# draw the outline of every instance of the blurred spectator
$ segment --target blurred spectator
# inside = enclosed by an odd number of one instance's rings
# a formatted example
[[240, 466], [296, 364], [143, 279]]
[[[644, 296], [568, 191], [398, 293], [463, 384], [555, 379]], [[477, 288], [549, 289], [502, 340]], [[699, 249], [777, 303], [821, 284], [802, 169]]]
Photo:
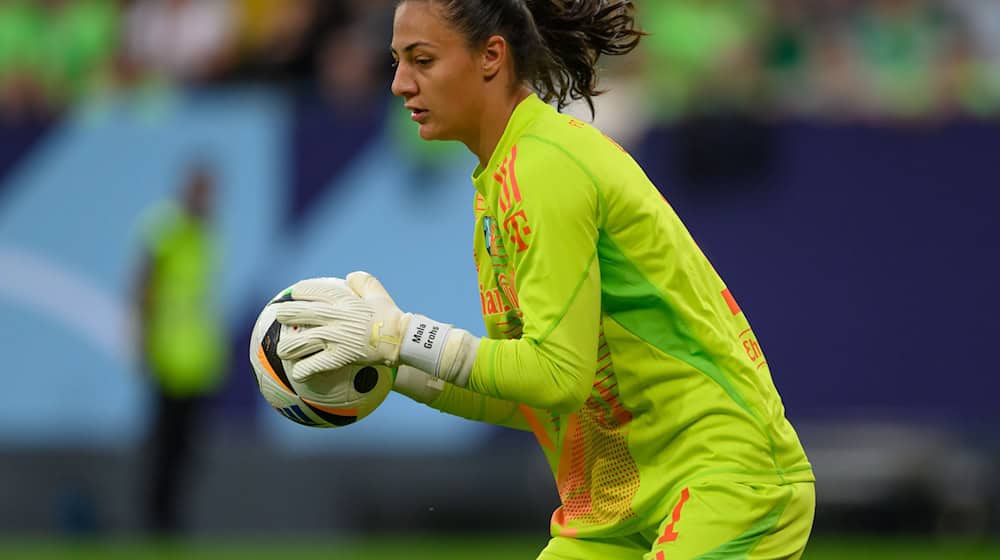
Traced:
[[649, 59], [649, 83], [666, 119], [678, 113], [711, 113], [718, 109], [748, 108], [759, 84], [756, 68], [763, 21], [759, 3], [752, 0], [678, 0], [670, 2], [645, 2], [640, 23], [651, 35], [646, 42]]
[[[645, 71], [610, 67], [604, 77], [632, 112], [615, 114], [616, 102], [605, 103], [601, 125], [625, 140], [641, 137], [647, 120], [670, 122], [687, 117], [726, 114], [833, 119], [859, 119], [889, 122], [959, 115], [986, 118], [1000, 114], [1000, 4], [992, 0], [875, 0], [868, 2], [833, 0], [639, 0], [639, 22], [650, 34], [634, 61], [644, 63]], [[8, 0], [0, 2], [0, 118], [7, 120], [49, 114], [101, 92], [153, 82], [202, 86], [235, 80], [294, 87], [297, 91], [320, 90], [330, 105], [345, 103], [345, 113], [389, 81], [387, 53], [394, 0], [290, 0], [283, 2], [264, 0]]]
[[951, 89], [966, 114], [983, 117], [1000, 115], [1000, 5], [994, 0], [948, 0], [948, 4], [962, 26], [958, 29], [959, 37], [949, 54], [948, 64], [951, 69], [948, 75]]
[[130, 62], [155, 73], [186, 83], [206, 81], [219, 77], [232, 66], [236, 52], [237, 22], [233, 2], [214, 0], [136, 0], [129, 9], [126, 18], [126, 53]]
[[805, 116], [826, 118], [836, 120], [847, 120], [873, 112], [876, 104], [871, 91], [864, 80], [860, 68], [860, 63], [853, 45], [847, 35], [834, 29], [823, 29], [811, 38], [810, 51], [807, 70], [808, 76], [805, 86], [801, 91], [801, 98], [790, 107], [802, 108]]
[[876, 103], [875, 114], [901, 118], [912, 118], [929, 115], [939, 109], [936, 103], [937, 82], [947, 39], [947, 25], [940, 10], [921, 0], [879, 0], [866, 5], [859, 14], [854, 30], [861, 58], [863, 79], [872, 89]]
[[317, 78], [319, 88], [328, 101], [348, 111], [359, 109], [370, 106], [375, 98], [384, 97], [388, 92], [387, 84], [378, 82], [376, 64], [378, 55], [374, 45], [369, 44], [369, 34], [359, 27], [354, 27], [331, 33], [321, 42], [317, 64]]
[[58, 110], [68, 104], [104, 90], [114, 82], [115, 55], [118, 47], [119, 22], [117, 4], [111, 0], [48, 0], [37, 2], [14, 0], [0, 4], [0, 106], [8, 118], [44, 114]]
[[153, 210], [147, 225], [148, 254], [139, 275], [138, 296], [141, 349], [145, 367], [149, 370], [155, 395], [156, 414], [152, 436], [149, 472], [149, 528], [158, 532], [172, 532], [178, 528], [177, 509], [179, 485], [189, 471], [192, 440], [200, 421], [199, 416], [205, 398], [218, 389], [222, 382], [228, 348], [220, 317], [213, 305], [212, 289], [217, 265], [211, 230], [214, 178], [207, 167], [197, 167], [191, 173], [178, 201], [164, 203]]
[[40, 65], [42, 56], [37, 41], [44, 24], [44, 17], [39, 7], [26, 1], [13, 1], [0, 4], [0, 97], [3, 103], [4, 114], [9, 119], [16, 118], [26, 112], [31, 112], [43, 97], [40, 80], [33, 74]]
[[99, 92], [113, 82], [113, 64], [118, 41], [119, 24], [117, 6], [110, 0], [48, 0], [42, 4], [48, 9], [49, 28], [45, 38], [46, 51], [42, 65], [42, 75], [45, 82], [45, 88], [59, 106], [88, 94]]
[[280, 84], [299, 84], [313, 74], [317, 49], [332, 21], [342, 9], [342, 2], [322, 2], [315, 0], [292, 0], [284, 2], [274, 2], [270, 0], [236, 0], [239, 12], [239, 39], [240, 61], [236, 73], [240, 78]]

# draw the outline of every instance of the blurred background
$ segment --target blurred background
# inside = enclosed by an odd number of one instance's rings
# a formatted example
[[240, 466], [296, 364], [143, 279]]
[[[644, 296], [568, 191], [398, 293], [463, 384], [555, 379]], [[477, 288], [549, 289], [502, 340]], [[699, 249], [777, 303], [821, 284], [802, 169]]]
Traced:
[[[304, 428], [274, 413], [260, 397], [247, 360], [248, 333], [263, 301], [299, 278], [367, 269], [382, 279], [403, 309], [417, 310], [483, 334], [470, 246], [473, 159], [461, 145], [422, 144], [400, 101], [389, 94], [392, 0], [1, 0], [0, 5], [0, 340], [4, 389], [0, 394], [0, 557], [169, 555], [242, 558], [299, 552], [334, 558], [424, 558], [532, 558], [547, 540], [548, 517], [559, 501], [550, 474], [532, 436], [445, 416], [393, 394], [370, 419], [338, 431]], [[651, 33], [637, 54], [607, 62], [595, 123], [629, 149], [673, 205], [741, 303], [768, 355], [773, 376], [817, 473], [818, 506], [812, 558], [932, 558], [1000, 557], [1000, 370], [997, 365], [1000, 267], [1000, 2], [984, 0], [638, 0], [640, 25]], [[221, 343], [193, 350], [157, 330]]]

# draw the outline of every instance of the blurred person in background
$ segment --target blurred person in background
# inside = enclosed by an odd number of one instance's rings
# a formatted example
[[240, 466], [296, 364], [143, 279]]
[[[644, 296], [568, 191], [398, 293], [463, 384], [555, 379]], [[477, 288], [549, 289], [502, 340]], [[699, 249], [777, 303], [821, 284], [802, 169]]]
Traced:
[[125, 18], [125, 53], [129, 63], [155, 75], [183, 83], [196, 84], [216, 80], [223, 76], [235, 66], [238, 49], [238, 15], [234, 2], [215, 0], [135, 0], [128, 8]]
[[[314, 278], [292, 286], [276, 304], [278, 321], [299, 328], [283, 331], [277, 350], [297, 380], [352, 363], [399, 366], [395, 390], [445, 413], [534, 432], [553, 472], [562, 504], [551, 517], [551, 539], [539, 559], [662, 560], [702, 557], [799, 558], [810, 535], [815, 505], [814, 476], [798, 437], [787, 419], [760, 346], [734, 298], [673, 211], [631, 156], [597, 129], [558, 111], [574, 99], [589, 103], [597, 92], [597, 63], [602, 55], [626, 55], [639, 44], [632, 1], [583, 0], [570, 4], [554, 0], [402, 0], [396, 10], [391, 51], [397, 66], [391, 90], [404, 101], [424, 140], [458, 140], [480, 160], [472, 178], [476, 192], [474, 253], [487, 338], [400, 310], [377, 279], [364, 271], [348, 274], [345, 285]], [[409, 234], [416, 250], [433, 250], [435, 240]]]
[[323, 2], [316, 0], [293, 0], [282, 2], [270, 0], [237, 0], [239, 61], [234, 77], [255, 82], [260, 81], [271, 85], [301, 87], [314, 72], [316, 53], [330, 26], [342, 17], [343, 6], [339, 3]]
[[986, 118], [1000, 114], [1000, 5], [994, 0], [948, 0], [947, 5], [955, 15], [955, 20], [960, 23], [953, 46], [949, 52], [946, 87], [949, 98], [967, 116]]
[[931, 4], [923, 0], [880, 0], [866, 4], [857, 15], [852, 30], [861, 58], [864, 82], [870, 85], [877, 106], [871, 115], [887, 115], [894, 119], [910, 120], [929, 116], [941, 108], [938, 93], [939, 73], [943, 65], [950, 27], [940, 6]]
[[88, 97], [105, 92], [116, 84], [116, 66], [120, 27], [118, 3], [114, 0], [48, 0], [37, 2], [15, 0], [0, 3], [0, 110], [10, 118], [27, 118], [59, 113], [67, 107]]
[[[661, 121], [671, 124], [671, 130], [650, 130], [645, 160], [676, 160], [683, 185], [693, 187], [693, 192], [716, 194], [717, 189], [738, 182], [744, 184], [763, 178], [770, 172], [773, 144], [769, 129], [761, 124], [757, 117], [764, 107], [765, 77], [762, 66], [766, 11], [761, 3], [751, 0], [681, 0], [644, 3], [646, 28], [649, 32], [647, 68], [647, 94], [656, 99]], [[658, 145], [666, 143], [664, 136], [672, 138], [670, 152]], [[656, 173], [655, 162], [649, 171]]]
[[25, 0], [0, 3], [0, 108], [5, 121], [13, 121], [21, 118], [26, 114], [40, 113], [44, 106], [44, 96], [42, 83], [37, 74], [37, 70], [40, 66], [42, 57], [37, 40], [44, 26], [44, 16], [40, 6]]
[[861, 63], [848, 34], [835, 23], [825, 22], [814, 30], [809, 39], [809, 55], [805, 62], [807, 77], [803, 90], [787, 92], [787, 97], [796, 98], [808, 116], [840, 121], [850, 121], [872, 113], [878, 105], [861, 69]]
[[153, 532], [177, 531], [179, 491], [191, 464], [191, 452], [206, 397], [215, 393], [223, 381], [227, 351], [226, 335], [211, 292], [218, 264], [212, 229], [212, 208], [216, 191], [212, 172], [206, 165], [193, 168], [177, 200], [162, 203], [151, 210], [144, 224], [147, 252], [140, 271], [137, 290], [141, 347], [143, 365], [149, 374], [154, 396], [155, 415], [148, 459], [148, 526]]
[[658, 98], [662, 118], [671, 118], [678, 114], [707, 114], [747, 110], [755, 99], [760, 79], [756, 71], [763, 28], [763, 9], [760, 3], [753, 0], [678, 0], [667, 2], [647, 2], [642, 4], [644, 26], [651, 36], [646, 44], [649, 58], [647, 80], [650, 92]]

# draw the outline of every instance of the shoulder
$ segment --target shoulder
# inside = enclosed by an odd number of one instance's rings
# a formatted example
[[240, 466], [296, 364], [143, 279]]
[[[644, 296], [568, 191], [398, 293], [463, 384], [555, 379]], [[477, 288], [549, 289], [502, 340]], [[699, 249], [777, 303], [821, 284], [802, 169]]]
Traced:
[[519, 138], [504, 156], [493, 177], [494, 181], [502, 187], [507, 184], [516, 193], [531, 193], [546, 198], [563, 196], [569, 188], [577, 192], [583, 184], [596, 186], [596, 180], [585, 162], [574, 152], [572, 143], [567, 143], [556, 141], [549, 137], [526, 133]]
[[537, 165], [552, 172], [565, 171], [570, 168], [585, 174], [595, 185], [599, 185], [605, 169], [621, 165], [622, 159], [629, 157], [622, 147], [596, 127], [573, 116], [558, 112], [553, 108], [546, 112], [521, 134], [518, 140], [520, 148], [522, 160], [528, 160], [526, 165]]
[[138, 225], [140, 235], [145, 243], [150, 246], [155, 246], [162, 242], [165, 237], [169, 235], [171, 231], [175, 230], [182, 219], [182, 211], [178, 204], [172, 201], [165, 201], [157, 203], [146, 209], [140, 217]]
[[597, 216], [602, 205], [600, 201], [600, 187], [583, 160], [572, 152], [572, 143], [568, 145], [545, 136], [536, 136], [529, 133], [520, 137], [507, 152], [491, 178], [496, 187], [498, 217], [505, 219], [525, 211], [536, 220], [541, 216], [556, 217], [563, 219], [578, 215]]

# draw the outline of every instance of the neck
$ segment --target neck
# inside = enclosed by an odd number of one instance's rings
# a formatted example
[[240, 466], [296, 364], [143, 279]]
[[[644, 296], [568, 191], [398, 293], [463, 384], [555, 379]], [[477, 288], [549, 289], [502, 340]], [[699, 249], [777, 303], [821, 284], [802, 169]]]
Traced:
[[[526, 87], [522, 86], [516, 90], [515, 94], [506, 96], [502, 103], [497, 104], [501, 109], [485, 111], [480, 125], [478, 138], [466, 143], [470, 151], [478, 157], [481, 168], [485, 169], [488, 165], [493, 154], [506, 129], [508, 123], [517, 106], [525, 99], [531, 95], [531, 90]], [[487, 107], [493, 105], [488, 103]]]

